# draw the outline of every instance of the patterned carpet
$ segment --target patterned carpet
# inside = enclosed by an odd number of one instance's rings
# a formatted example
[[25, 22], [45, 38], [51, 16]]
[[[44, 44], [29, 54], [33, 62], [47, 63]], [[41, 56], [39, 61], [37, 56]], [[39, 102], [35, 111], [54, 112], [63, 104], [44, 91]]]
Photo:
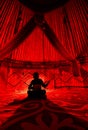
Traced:
[[22, 93], [9, 94], [3, 96], [3, 95], [0, 96], [1, 100], [0, 98], [0, 126], [1, 124], [0, 130], [87, 130], [88, 128], [88, 89], [86, 88], [71, 88], [73, 89], [67, 88], [62, 88], [58, 89], [52, 90], [47, 90], [47, 98], [45, 99], [30, 99], [26, 97], [27, 95], [21, 92]]

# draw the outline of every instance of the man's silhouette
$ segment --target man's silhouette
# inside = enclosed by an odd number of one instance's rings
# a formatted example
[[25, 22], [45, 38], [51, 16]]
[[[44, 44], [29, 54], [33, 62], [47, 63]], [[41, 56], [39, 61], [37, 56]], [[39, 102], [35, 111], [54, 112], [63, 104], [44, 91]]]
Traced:
[[42, 79], [39, 78], [39, 73], [38, 72], [34, 72], [33, 74], [33, 78], [34, 78], [31, 82], [28, 88], [28, 96], [32, 97], [31, 96], [33, 97], [38, 96], [44, 96], [46, 93], [46, 91], [41, 89], [41, 87], [45, 87], [44, 88], [48, 85], [50, 81], [49, 81], [46, 83], [43, 82]]

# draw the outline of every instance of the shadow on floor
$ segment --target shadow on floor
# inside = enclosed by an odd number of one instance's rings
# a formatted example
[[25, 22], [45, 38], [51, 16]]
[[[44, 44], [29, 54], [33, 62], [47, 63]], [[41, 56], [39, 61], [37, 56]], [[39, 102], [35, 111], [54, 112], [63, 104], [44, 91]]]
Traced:
[[60, 107], [53, 102], [47, 99], [48, 98], [42, 99], [36, 99], [24, 98], [26, 99], [19, 101], [21, 100], [15, 100], [6, 107], [10, 106], [14, 107], [19, 106], [15, 111], [13, 115], [14, 116], [9, 117], [7, 121], [3, 123], [0, 129], [3, 130], [87, 130], [88, 126], [87, 122], [76, 117], [72, 115], [67, 113], [65, 109]]

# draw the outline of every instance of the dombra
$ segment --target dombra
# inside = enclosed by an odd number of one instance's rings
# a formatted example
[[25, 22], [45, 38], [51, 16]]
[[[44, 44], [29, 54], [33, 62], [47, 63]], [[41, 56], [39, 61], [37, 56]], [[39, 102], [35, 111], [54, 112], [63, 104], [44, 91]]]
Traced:
[[45, 91], [45, 88], [41, 87], [41, 85], [32, 85], [34, 86], [27, 90], [30, 92], [36, 92], [36, 93], [40, 92]]
[[33, 88], [32, 89], [36, 91], [39, 90], [41, 90], [41, 85], [37, 84], [33, 85]]

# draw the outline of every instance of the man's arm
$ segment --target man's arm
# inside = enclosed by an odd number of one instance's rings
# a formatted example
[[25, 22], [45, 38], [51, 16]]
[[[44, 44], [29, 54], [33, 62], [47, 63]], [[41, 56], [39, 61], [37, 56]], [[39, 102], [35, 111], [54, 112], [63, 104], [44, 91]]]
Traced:
[[50, 82], [49, 80], [47, 83], [45, 83], [41, 80], [42, 81], [42, 85], [43, 87], [47, 87]]

